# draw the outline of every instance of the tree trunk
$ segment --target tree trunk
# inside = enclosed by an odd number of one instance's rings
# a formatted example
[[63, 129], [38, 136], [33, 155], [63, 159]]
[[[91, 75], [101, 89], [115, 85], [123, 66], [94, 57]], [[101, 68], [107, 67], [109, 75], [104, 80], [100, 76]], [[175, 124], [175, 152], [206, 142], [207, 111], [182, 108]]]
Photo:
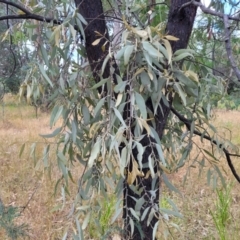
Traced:
[[[141, 240], [139, 239], [149, 240], [153, 238], [153, 229], [158, 220], [159, 214], [154, 215], [149, 224], [148, 223], [151, 209], [155, 209], [157, 213], [159, 210], [160, 180], [158, 165], [158, 163], [155, 163], [154, 171], [157, 173], [154, 179], [151, 178], [151, 174], [148, 178], [137, 177], [137, 178], [133, 185], [129, 186], [127, 183], [126, 178], [124, 184], [124, 207], [123, 211], [124, 227], [124, 240]], [[109, 44], [106, 44], [104, 52], [101, 47], [106, 42], [103, 39], [97, 46], [92, 46], [92, 43], [100, 37], [95, 34], [95, 30], [105, 36], [106, 39], [109, 39], [108, 33], [104, 16], [101, 0], [75, 0], [76, 6], [78, 6], [80, 12], [89, 24], [84, 28], [86, 40], [85, 46], [87, 54], [95, 80], [97, 82], [100, 80], [99, 75], [103, 61], [108, 52]], [[179, 41], [170, 43], [172, 44], [173, 51], [187, 47], [188, 42], [192, 29], [196, 12], [196, 7], [191, 5], [181, 8], [181, 6], [190, 0], [172, 0], [170, 8], [166, 32], [170, 35], [178, 37]], [[155, 117], [158, 134], [162, 139], [170, 110], [171, 98], [168, 107], [161, 101], [162, 112], [159, 108]], [[146, 136], [141, 140], [141, 144], [146, 147], [143, 157], [143, 164], [148, 162], [148, 158], [152, 152], [151, 143], [155, 141]], [[131, 208], [135, 210], [136, 202], [134, 199], [138, 200], [142, 198], [146, 201], [140, 209], [140, 221], [137, 221], [130, 211]], [[102, 76], [106, 78], [110, 76], [110, 63], [108, 63]], [[144, 210], [149, 207], [149, 209], [146, 217], [141, 222], [141, 217], [144, 211]], [[137, 150], [133, 149], [133, 155], [136, 160], [137, 158]], [[119, 74], [118, 68], [115, 62], [114, 63], [115, 72]], [[131, 224], [134, 223], [133, 235], [131, 233]], [[147, 106], [152, 109], [150, 101], [147, 101]], [[145, 176], [150, 169], [144, 169]]]
[[[160, 188], [160, 177], [156, 174], [155, 179], [147, 178], [138, 178], [136, 182], [138, 182], [138, 186], [134, 185], [139, 189], [144, 189], [139, 195], [134, 192], [125, 180], [124, 187], [124, 212], [123, 217], [125, 220], [125, 234], [124, 239], [138, 240], [140, 239], [149, 240], [153, 240], [153, 229], [158, 220], [158, 216], [154, 216], [149, 225], [147, 224], [148, 216], [142, 221], [136, 223], [133, 236], [131, 238], [131, 228], [129, 220], [130, 218], [134, 218], [129, 209], [131, 208], [135, 209], [136, 202], [133, 199], [133, 197], [137, 199], [144, 197], [146, 202], [143, 206], [140, 212], [140, 219], [145, 209], [149, 207], [148, 215], [150, 212], [152, 207], [157, 208], [159, 207]], [[171, 3], [166, 31], [168, 35], [172, 35], [180, 39], [176, 42], [172, 41], [171, 44], [174, 53], [177, 50], [187, 48], [188, 42], [191, 34], [196, 13], [197, 7], [191, 5], [181, 8], [182, 5], [188, 3], [190, 0], [172, 0]], [[171, 98], [167, 107], [161, 100], [161, 110], [159, 107], [155, 117], [158, 136], [162, 139], [167, 121], [170, 112]], [[143, 164], [148, 162], [148, 158], [151, 153], [150, 142], [149, 138], [145, 137], [141, 142], [143, 146], [147, 146], [143, 156]], [[152, 109], [151, 103], [148, 99], [147, 106]], [[137, 151], [133, 151], [134, 158], [137, 159]], [[157, 172], [157, 164], [156, 162], [154, 171]], [[150, 169], [145, 169], [144, 173], [148, 172]], [[151, 195], [154, 191], [155, 198]], [[153, 138], [151, 141], [154, 142]]]
[[[196, 14], [197, 7], [193, 5], [189, 5], [185, 7], [181, 7], [185, 4], [192, 1], [188, 0], [171, 0], [171, 4], [170, 6], [166, 31], [167, 34], [179, 38], [179, 41], [171, 41], [171, 44], [173, 53], [178, 50], [187, 48], [189, 40], [192, 30]], [[170, 113], [171, 100], [170, 98], [169, 106], [166, 106], [162, 101], [160, 102], [162, 110], [159, 107], [155, 118], [156, 122], [156, 129], [161, 140], [162, 138], [169, 113]], [[148, 107], [152, 107], [151, 106], [148, 102]]]
[[[187, 5], [186, 7], [182, 7], [183, 5], [189, 3], [187, 2], [192, 2], [189, 0], [172, 0], [169, 12], [168, 21], [166, 30], [167, 34], [172, 35], [178, 38], [179, 38], [179, 40], [175, 42], [174, 40], [171, 44], [174, 53], [177, 50], [186, 48], [188, 44], [189, 40], [192, 30], [197, 9], [197, 7], [193, 5]], [[198, 3], [201, 0], [197, 0]]]
[[[79, 13], [84, 17], [88, 24], [84, 29], [85, 37], [85, 47], [87, 55], [95, 81], [99, 83], [100, 79], [99, 74], [101, 74], [101, 70], [103, 62], [109, 51], [109, 41], [108, 43], [109, 38], [108, 29], [107, 30], [104, 14], [101, 0], [75, 0], [75, 3], [79, 10]], [[103, 78], [108, 78], [110, 75], [110, 62], [108, 62], [102, 75]], [[101, 37], [95, 32], [97, 32], [104, 36], [104, 37], [99, 44], [93, 46], [92, 43], [97, 39]], [[112, 59], [112, 65], [115, 70], [115, 73], [119, 75], [118, 67], [114, 59]], [[105, 49], [101, 48], [105, 43], [106, 42]], [[114, 82], [115, 80], [115, 76], [114, 74]]]

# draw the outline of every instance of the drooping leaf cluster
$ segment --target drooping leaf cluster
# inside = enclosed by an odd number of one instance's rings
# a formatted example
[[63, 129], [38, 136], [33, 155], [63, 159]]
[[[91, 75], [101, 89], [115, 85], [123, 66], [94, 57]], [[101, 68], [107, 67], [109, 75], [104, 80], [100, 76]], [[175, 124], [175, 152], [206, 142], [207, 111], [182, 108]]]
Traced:
[[[220, 99], [225, 89], [223, 79], [213, 74], [209, 66], [199, 66], [195, 60], [200, 50], [210, 48], [203, 43], [200, 47], [194, 50], [184, 48], [172, 53], [171, 42], [179, 40], [165, 32], [165, 10], [160, 7], [159, 11], [163, 13], [161, 21], [151, 16], [144, 4], [125, 1], [120, 7], [123, 14], [121, 19], [122, 29], [120, 44], [115, 47], [110, 45], [101, 69], [98, 73], [100, 81], [96, 83], [85, 53], [84, 36], [84, 25], [86, 21], [72, 3], [44, 1], [39, 4], [29, 6], [33, 11], [60, 19], [59, 25], [55, 25], [51, 22], [38, 23], [28, 20], [22, 26], [25, 30], [37, 59], [29, 64], [30, 69], [20, 90], [20, 96], [26, 96], [29, 103], [45, 96], [51, 101], [52, 107], [50, 122], [53, 132], [42, 136], [46, 141], [42, 159], [36, 156], [36, 144], [32, 145], [31, 154], [37, 167], [41, 161], [45, 169], [51, 168], [53, 160], [48, 157], [53, 138], [56, 144], [56, 163], [62, 175], [55, 187], [61, 186], [62, 194], [70, 194], [68, 187], [69, 181], [78, 182], [76, 198], [71, 216], [76, 225], [73, 235], [75, 239], [82, 239], [85, 230], [91, 222], [92, 215], [101, 208], [100, 204], [92, 204], [96, 196], [103, 196], [105, 200], [109, 198], [108, 193], [114, 193], [116, 197], [116, 212], [112, 220], [113, 223], [122, 213], [122, 204], [123, 178], [136, 192], [144, 191], [133, 187], [139, 179], [152, 179], [153, 185], [150, 195], [154, 200], [156, 178], [161, 175], [165, 184], [173, 191], [179, 192], [168, 180], [165, 175], [176, 171], [188, 162], [190, 167], [198, 163], [200, 170], [207, 166], [207, 180], [216, 186], [218, 177], [224, 180], [218, 165], [219, 161], [217, 154], [221, 155], [223, 148], [235, 149], [231, 143], [222, 139], [210, 122], [213, 102]], [[169, 201], [172, 209], [161, 209], [155, 202], [141, 213], [146, 203], [145, 197], [138, 199], [133, 199], [136, 203], [135, 208], [130, 208], [131, 215], [130, 219], [131, 231], [134, 231], [134, 223], [146, 220], [148, 227], [155, 216], [168, 220], [168, 215], [181, 216], [173, 202]], [[156, 115], [162, 103], [172, 109], [162, 139], [159, 138]], [[195, 142], [195, 135], [200, 135], [201, 142], [207, 135], [217, 146], [211, 150], [200, 147]], [[100, 38], [90, 44], [94, 46], [100, 44], [103, 52], [108, 41], [103, 33], [94, 32]], [[73, 177], [73, 169], [79, 165], [83, 168], [83, 173], [77, 181]], [[108, 62], [110, 66], [110, 76], [103, 79], [103, 74]], [[198, 148], [198, 154], [193, 158], [188, 157], [192, 150]], [[114, 64], [116, 58], [121, 74], [117, 74]], [[65, 240], [71, 231], [69, 224], [65, 232]], [[154, 236], [158, 226], [158, 222], [153, 226]], [[147, 147], [150, 152], [147, 158], [145, 154]], [[96, 220], [96, 226], [101, 224]]]

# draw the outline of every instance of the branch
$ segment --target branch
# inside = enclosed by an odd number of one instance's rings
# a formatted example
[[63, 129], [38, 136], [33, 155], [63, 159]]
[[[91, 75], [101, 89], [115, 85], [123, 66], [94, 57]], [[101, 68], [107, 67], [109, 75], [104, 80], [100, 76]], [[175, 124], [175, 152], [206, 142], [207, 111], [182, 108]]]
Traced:
[[202, 3], [195, 0], [192, 0], [182, 5], [179, 10], [180, 11], [187, 6], [192, 4], [199, 7], [204, 13], [209, 14], [214, 16], [218, 16], [218, 17], [223, 19], [224, 24], [225, 38], [226, 51], [227, 51], [228, 58], [238, 80], [239, 82], [240, 80], [240, 71], [237, 67], [236, 63], [232, 54], [230, 38], [231, 35], [229, 30], [230, 28], [229, 24], [229, 20], [240, 21], [240, 19], [239, 17], [235, 17], [219, 12], [213, 10], [204, 6]]
[[59, 25], [63, 23], [63, 21], [51, 18], [46, 17], [39, 15], [34, 14], [30, 13], [32, 14], [26, 14], [12, 15], [8, 15], [0, 17], [0, 21], [4, 20], [15, 19], [30, 19], [48, 23], [52, 22], [57, 25]]
[[[192, 4], [195, 6], [199, 7], [202, 11], [204, 13], [209, 14], [215, 16], [216, 16], [223, 19], [224, 18], [224, 14], [220, 12], [218, 12], [209, 8], [208, 8], [202, 4], [202, 3], [195, 0], [192, 0], [182, 5], [180, 9], [178, 10], [179, 12], [184, 8]], [[236, 21], [240, 21], [240, 18], [239, 17], [229, 16], [228, 14], [228, 19]]]
[[[230, 169], [236, 180], [240, 183], [240, 178], [235, 169], [235, 168], [232, 163], [231, 156], [240, 157], [240, 155], [234, 154], [229, 153], [227, 149], [223, 147], [223, 144], [218, 144], [217, 141], [206, 135], [204, 135], [200, 132], [196, 130], [194, 130], [193, 133], [204, 138], [205, 139], [209, 141], [220, 148], [221, 148], [225, 155], [228, 163], [228, 165]], [[171, 106], [171, 110], [179, 119], [179, 120], [183, 122], [189, 131], [191, 128], [191, 121], [188, 119], [187, 119], [179, 113], [172, 107]]]
[[4, 0], [0, 0], [0, 3], [3, 3], [14, 7], [22, 11], [26, 14], [31, 14], [31, 12], [21, 5], [17, 3], [11, 2], [13, 1]]
[[239, 82], [240, 80], [240, 71], [237, 67], [237, 65], [234, 58], [232, 54], [232, 51], [230, 37], [230, 32], [229, 30], [230, 28], [228, 20], [229, 20], [229, 18], [225, 13], [223, 20], [224, 24], [225, 38], [225, 44], [228, 58], [232, 68], [233, 68], [234, 71], [238, 79]]
[[8, 15], [0, 17], [0, 21], [4, 20], [13, 19], [30, 19], [37, 20], [43, 22], [48, 22], [48, 23], [52, 22], [57, 25], [63, 24], [62, 23], [63, 21], [47, 17], [46, 17], [39, 15], [35, 14], [31, 12], [27, 9], [21, 5], [17, 3], [12, 2], [7, 0], [0, 0], [0, 4], [1, 3], [12, 6], [22, 11], [25, 14], [12, 15]]

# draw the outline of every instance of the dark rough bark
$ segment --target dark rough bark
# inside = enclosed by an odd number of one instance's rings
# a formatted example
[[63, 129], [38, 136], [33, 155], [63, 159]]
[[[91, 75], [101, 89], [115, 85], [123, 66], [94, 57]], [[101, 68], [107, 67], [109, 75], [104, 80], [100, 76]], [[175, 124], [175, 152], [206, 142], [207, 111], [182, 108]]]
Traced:
[[[91, 66], [91, 69], [93, 73], [93, 76], [96, 82], [100, 81], [99, 75], [101, 72], [102, 65], [104, 60], [108, 53], [109, 47], [109, 42], [105, 45], [105, 49], [103, 51], [102, 47], [109, 38], [108, 30], [107, 29], [103, 9], [101, 0], [75, 0], [76, 7], [78, 5], [79, 12], [85, 19], [89, 23], [84, 29], [85, 36], [86, 40], [85, 43], [85, 47], [88, 59]], [[102, 76], [104, 78], [108, 78], [110, 75], [110, 62], [108, 62], [105, 68], [105, 70]], [[96, 33], [96, 31], [106, 37], [101, 40], [99, 44], [94, 46], [92, 44], [95, 40], [101, 38]], [[119, 71], [116, 63], [114, 59], [112, 59], [112, 65], [115, 69], [115, 73], [119, 75]], [[115, 76], [114, 79], [115, 81]]]
[[176, 36], [180, 40], [175, 42], [174, 41], [171, 43], [173, 51], [174, 52], [177, 50], [186, 48], [187, 47], [192, 30], [196, 13], [197, 7], [193, 5], [189, 5], [185, 7], [180, 7], [187, 3], [192, 1], [188, 0], [172, 0], [171, 3], [168, 19], [167, 28], [166, 27], [166, 32], [170, 35]]
[[[124, 239], [128, 239], [137, 240], [141, 239], [148, 240], [152, 240], [153, 234], [153, 228], [155, 224], [158, 220], [157, 217], [152, 218], [151, 225], [147, 226], [147, 216], [145, 220], [139, 223], [141, 231], [138, 230], [138, 226], [135, 227], [134, 234], [131, 238], [130, 235], [131, 228], [130, 228], [128, 216], [134, 218], [128, 210], [130, 208], [134, 209], [136, 202], [131, 198], [134, 197], [140, 199], [143, 195], [147, 203], [143, 205], [140, 216], [146, 208], [154, 205], [159, 206], [160, 186], [160, 177], [156, 175], [155, 183], [153, 187], [152, 184], [153, 180], [150, 177], [146, 179], [140, 178], [137, 179], [138, 185], [138, 189], [144, 189], [139, 196], [132, 191], [130, 186], [125, 182], [124, 187], [124, 212], [123, 217], [125, 220], [125, 228], [126, 234]], [[189, 38], [191, 34], [196, 13], [197, 8], [195, 6], [191, 5], [185, 7], [180, 10], [181, 6], [190, 0], [172, 0], [171, 3], [166, 31], [170, 35], [176, 36], [180, 40], [176, 42], [171, 42], [173, 52], [180, 49], [186, 48], [188, 44]], [[169, 100], [169, 106], [166, 106], [161, 100], [161, 109], [159, 108], [155, 117], [156, 125], [156, 129], [161, 140], [164, 135], [164, 131], [170, 111], [171, 101], [171, 97]], [[151, 141], [154, 142], [154, 139], [150, 140], [149, 138], [145, 137], [142, 141], [142, 146], [147, 146], [144, 153], [143, 160], [143, 164], [148, 162], [148, 158], [152, 151], [150, 147]], [[149, 194], [151, 190], [156, 190], [156, 198], [151, 200], [151, 195]], [[152, 108], [150, 99], [146, 104], [150, 109]], [[137, 150], [135, 153], [133, 150], [133, 155], [136, 160], [137, 157]], [[157, 172], [157, 166], [155, 166], [155, 172]], [[150, 169], [145, 169], [145, 174], [148, 170]]]
[[[129, 186], [125, 180], [124, 185], [124, 207], [123, 211], [124, 227], [124, 239], [141, 240], [141, 239], [148, 240], [152, 240], [153, 232], [153, 228], [155, 224], [158, 220], [157, 216], [160, 215], [157, 213], [152, 219], [149, 225], [147, 224], [149, 215], [151, 208], [155, 208], [158, 213], [159, 200], [160, 190], [160, 179], [157, 174], [153, 180], [151, 176], [147, 177], [149, 178], [138, 177], [132, 186]], [[146, 207], [150, 207], [148, 211], [147, 215], [143, 221], [134, 221], [135, 225], [134, 232], [131, 237], [131, 233], [130, 218], [135, 219], [132, 215], [129, 209], [131, 208], [135, 209], [136, 203], [135, 199], [139, 200], [142, 196], [145, 201], [140, 211], [140, 219]], [[155, 142], [154, 139], [150, 138], [146, 135], [141, 141], [142, 146], [146, 147], [143, 155], [142, 164], [148, 163], [148, 156], [152, 153], [151, 142]], [[138, 151], [134, 148], [132, 152], [135, 159], [137, 158]], [[143, 170], [145, 177], [149, 169], [147, 168]], [[156, 174], [158, 172], [157, 165], [153, 168]], [[151, 191], [154, 191], [154, 196], [152, 195]], [[138, 193], [133, 190], [134, 187]], [[131, 165], [129, 168], [131, 169]]]
[[[145, 208], [156, 206], [157, 210], [159, 205], [160, 185], [160, 178], [157, 174], [154, 180], [150, 177], [146, 178], [137, 177], [137, 179], [132, 186], [129, 186], [125, 180], [124, 185], [124, 209], [123, 213], [124, 223], [124, 239], [141, 240], [139, 239], [152, 240], [153, 227], [158, 220], [155, 215], [148, 227], [147, 223], [148, 215], [142, 222], [135, 221], [135, 226], [133, 236], [131, 236], [130, 218], [135, 219], [129, 210], [131, 208], [135, 209], [136, 201], [132, 198], [140, 199], [142, 196], [146, 202], [140, 210], [140, 218]], [[98, 46], [92, 46], [92, 42], [99, 38], [94, 31], [98, 31], [108, 39], [108, 35], [105, 21], [103, 11], [101, 0], [74, 0], [80, 11], [89, 24], [85, 27], [86, 45], [86, 51], [93, 73], [95, 80], [99, 82], [99, 78], [98, 74], [101, 68], [104, 59], [108, 52], [108, 43], [106, 46], [106, 50], [103, 52], [101, 47], [104, 43], [104, 39]], [[188, 6], [179, 10], [181, 6], [190, 0], [172, 0], [169, 15], [167, 27], [166, 31], [167, 31], [169, 35], [173, 35], [181, 39], [177, 42], [171, 42], [173, 51], [187, 47], [188, 41], [191, 33], [196, 12], [196, 7], [191, 5]], [[162, 112], [159, 108], [155, 117], [158, 135], [162, 138], [164, 134], [164, 130], [166, 125], [168, 116], [170, 111], [171, 99], [168, 107], [161, 101]], [[147, 135], [141, 140], [141, 144], [146, 147], [143, 157], [143, 164], [148, 162], [148, 158], [152, 151], [151, 142], [154, 142], [154, 139], [150, 139]], [[105, 78], [110, 76], [110, 65], [109, 62], [105, 69], [103, 76]], [[133, 155], [136, 160], [137, 158], [137, 150], [133, 148]], [[156, 162], [154, 169], [156, 173], [159, 172], [158, 165]], [[115, 72], [120, 72], [114, 60]], [[151, 109], [151, 101], [147, 100], [147, 106]], [[126, 109], [124, 119], [127, 120], [128, 115]], [[133, 191], [133, 187], [139, 190], [139, 194]], [[155, 191], [155, 196], [154, 198], [150, 192]], [[149, 169], [144, 169], [144, 173], [147, 173]]]
[[[179, 41], [172, 41], [171, 44], [173, 52], [178, 51], [176, 50], [187, 48], [189, 40], [192, 30], [196, 14], [197, 7], [193, 5], [189, 5], [185, 7], [181, 7], [187, 3], [191, 0], [172, 0], [171, 2], [166, 30], [167, 34], [179, 38]], [[160, 139], [162, 138], [167, 120], [170, 111], [171, 99], [169, 102], [169, 106], [167, 106], [161, 101], [160, 103], [163, 110], [158, 109], [156, 117], [156, 126]], [[149, 108], [149, 103], [148, 106]]]

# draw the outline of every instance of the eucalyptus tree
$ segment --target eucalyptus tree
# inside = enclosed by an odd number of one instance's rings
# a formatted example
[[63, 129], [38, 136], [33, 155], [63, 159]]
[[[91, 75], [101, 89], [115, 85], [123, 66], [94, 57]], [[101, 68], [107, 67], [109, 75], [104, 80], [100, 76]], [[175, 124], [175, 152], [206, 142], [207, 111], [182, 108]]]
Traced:
[[[224, 91], [224, 82], [220, 76], [214, 76], [207, 66], [198, 67], [194, 60], [194, 51], [187, 49], [198, 7], [207, 14], [213, 15], [224, 20], [227, 55], [235, 75], [239, 78], [239, 71], [231, 51], [230, 45], [229, 21], [240, 21], [237, 15], [228, 15], [206, 7], [198, 1], [181, 0], [163, 1], [103, 1], [99, 0], [51, 1], [42, 1], [14, 2], [6, 0], [0, 0], [1, 5], [8, 5], [11, 9], [11, 14], [0, 16], [0, 20], [13, 19], [23, 19], [23, 24], [16, 27], [24, 28], [29, 39], [33, 42], [42, 43], [39, 52], [38, 61], [32, 62], [26, 85], [22, 86], [20, 95], [27, 91], [28, 96], [36, 97], [45, 92], [44, 88], [51, 92], [54, 105], [50, 119], [51, 128], [62, 116], [63, 124], [48, 135], [43, 135], [44, 139], [56, 138], [58, 145], [56, 156], [58, 166], [63, 174], [57, 185], [61, 183], [64, 191], [68, 192], [68, 182], [72, 177], [71, 172], [76, 160], [85, 168], [78, 182], [79, 186], [71, 215], [76, 222], [77, 230], [74, 230], [74, 239], [82, 239], [95, 207], [91, 204], [98, 193], [107, 198], [107, 192], [114, 191], [119, 200], [116, 204], [116, 213], [113, 218], [113, 223], [123, 211], [123, 239], [155, 239], [160, 220], [170, 215], [181, 216], [176, 207], [170, 200], [173, 210], [160, 209], [159, 200], [161, 190], [160, 179], [173, 191], [178, 191], [167, 179], [166, 174], [176, 171], [188, 161], [192, 164], [199, 163], [199, 167], [205, 167], [205, 161], [209, 161], [208, 180], [220, 178], [224, 184], [224, 180], [218, 165], [219, 160], [215, 156], [215, 148], [225, 156], [236, 179], [240, 181], [231, 160], [232, 155], [237, 156], [238, 149], [228, 141], [223, 140], [209, 121], [211, 116], [211, 96], [219, 99]], [[193, 146], [195, 135], [207, 140], [216, 147], [211, 151], [199, 148], [200, 153], [193, 159], [188, 158]], [[50, 141], [44, 149], [43, 163], [45, 168], [49, 168], [52, 163], [49, 157]], [[40, 72], [41, 76], [33, 78], [35, 84], [29, 85], [33, 72]], [[112, 29], [115, 22], [119, 24], [118, 33]], [[32, 157], [37, 145], [32, 145]], [[65, 240], [70, 233], [66, 229]], [[110, 32], [117, 35], [110, 38]], [[42, 31], [38, 31], [40, 24]]]

